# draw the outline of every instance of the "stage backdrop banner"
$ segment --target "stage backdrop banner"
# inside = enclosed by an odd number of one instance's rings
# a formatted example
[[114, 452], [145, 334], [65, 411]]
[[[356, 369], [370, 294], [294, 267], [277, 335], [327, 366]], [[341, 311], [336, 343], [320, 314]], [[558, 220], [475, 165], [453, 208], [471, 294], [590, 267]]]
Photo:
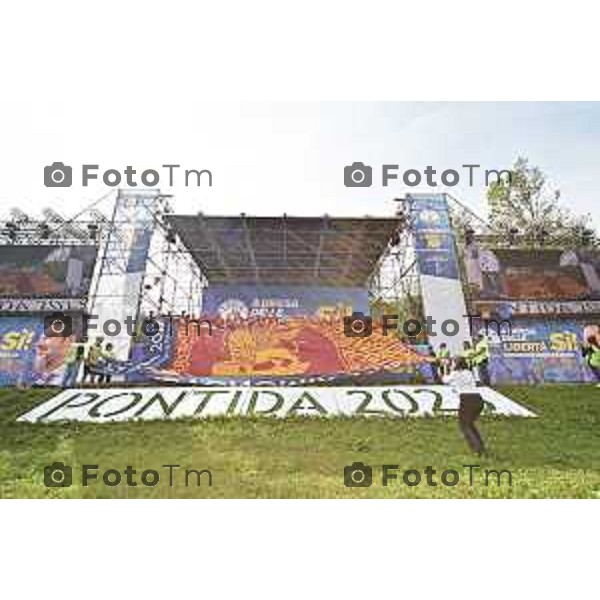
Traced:
[[521, 305], [530, 304], [532, 313], [545, 305], [550, 310], [556, 311], [563, 303], [567, 312], [576, 310], [576, 300], [591, 301], [600, 299], [600, 255], [593, 250], [521, 249], [485, 248], [475, 242], [467, 246], [465, 259], [467, 278], [473, 292], [478, 300], [505, 301], [520, 301]]
[[[267, 388], [251, 387], [198, 389], [189, 387], [98, 389], [73, 389], [64, 391], [18, 418], [25, 422], [82, 421], [105, 422], [135, 420], [170, 420], [184, 417], [199, 418], [215, 416], [269, 416], [273, 417], [304, 416], [402, 417], [444, 415], [456, 415], [459, 404], [458, 392], [447, 386], [404, 386], [400, 387], [329, 387]], [[479, 388], [485, 403], [484, 413], [523, 417], [535, 417], [533, 412], [490, 388]]]
[[96, 260], [97, 248], [91, 245], [70, 246], [44, 245], [29, 246], [23, 245], [3, 246], [0, 258], [0, 295], [16, 298], [40, 295], [71, 297], [81, 297], [88, 291], [94, 265]]
[[204, 293], [202, 310], [203, 314], [226, 318], [231, 317], [245, 318], [270, 316], [280, 318], [302, 316], [326, 316], [330, 314], [350, 314], [354, 311], [369, 313], [369, 302], [368, 293], [365, 288], [344, 287], [302, 287], [270, 285], [266, 286], [244, 285], [210, 285]]

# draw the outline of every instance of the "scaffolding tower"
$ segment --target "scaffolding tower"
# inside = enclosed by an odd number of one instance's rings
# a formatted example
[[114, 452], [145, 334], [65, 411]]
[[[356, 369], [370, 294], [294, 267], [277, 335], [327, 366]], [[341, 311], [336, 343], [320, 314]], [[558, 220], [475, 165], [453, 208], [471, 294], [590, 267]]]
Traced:
[[[104, 336], [105, 326], [111, 332], [110, 339], [120, 360], [127, 360], [133, 341], [124, 320], [129, 318], [135, 322], [135, 331], [146, 317], [157, 318], [162, 316], [199, 313], [206, 279], [166, 218], [172, 211], [168, 196], [157, 190], [129, 191], [111, 191], [90, 203], [72, 217], [67, 218], [50, 208], [42, 209], [40, 216], [32, 216], [17, 208], [11, 209], [5, 217], [0, 219], [0, 246], [25, 246], [29, 245], [66, 247], [83, 245], [96, 247], [97, 253], [92, 279], [83, 303], [90, 327], [87, 332], [89, 337]], [[113, 335], [117, 328], [116, 320], [121, 330], [119, 334]]]

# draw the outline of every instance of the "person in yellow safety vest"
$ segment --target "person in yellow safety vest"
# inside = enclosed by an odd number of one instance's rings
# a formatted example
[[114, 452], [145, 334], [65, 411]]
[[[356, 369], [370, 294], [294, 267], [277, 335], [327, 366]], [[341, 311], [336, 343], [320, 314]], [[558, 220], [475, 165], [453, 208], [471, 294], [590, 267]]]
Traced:
[[440, 377], [444, 377], [449, 375], [450, 369], [450, 365], [451, 359], [449, 350], [446, 343], [442, 342], [439, 347], [436, 353], [436, 360]]
[[111, 343], [107, 343], [105, 348], [102, 352], [101, 359], [99, 362], [99, 366], [101, 371], [99, 378], [98, 383], [102, 384], [105, 383], [110, 383], [112, 378], [112, 374], [110, 370], [115, 361], [115, 357], [116, 357], [113, 345]]
[[103, 338], [101, 337], [97, 337], [94, 345], [89, 348], [84, 359], [84, 367], [82, 383], [85, 383], [87, 378], [89, 377], [91, 383], [95, 384], [95, 378], [99, 375], [97, 371], [97, 366], [102, 354], [102, 348]]
[[480, 382], [487, 387], [491, 384], [489, 370], [490, 352], [488, 339], [485, 335], [480, 333], [477, 337], [477, 341], [475, 345], [473, 357], [473, 362], [478, 372]]
[[600, 343], [596, 336], [591, 336], [586, 339], [586, 344], [583, 348], [583, 354], [589, 367], [598, 381], [598, 387], [600, 387]]
[[466, 362], [469, 369], [473, 369], [473, 364], [474, 350], [470, 341], [466, 340], [463, 343], [463, 350], [459, 353], [458, 357], [463, 358]]

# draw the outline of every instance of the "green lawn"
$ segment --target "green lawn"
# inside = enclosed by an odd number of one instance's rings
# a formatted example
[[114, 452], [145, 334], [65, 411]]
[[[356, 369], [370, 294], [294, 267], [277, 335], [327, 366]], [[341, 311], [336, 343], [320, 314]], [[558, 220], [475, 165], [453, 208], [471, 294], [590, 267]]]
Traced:
[[[469, 455], [454, 418], [364, 419], [291, 419], [287, 420], [228, 418], [159, 422], [38, 424], [16, 423], [16, 418], [56, 392], [47, 390], [0, 390], [0, 496], [7, 498], [186, 497], [230, 498], [330, 498], [439, 497], [600, 498], [600, 389], [592, 386], [503, 387], [501, 391], [539, 414], [537, 419], [490, 417], [480, 420], [480, 427], [491, 453], [481, 460]], [[99, 464], [100, 474], [109, 467], [123, 471], [129, 464], [137, 469], [138, 488], [124, 484], [111, 488], [96, 480], [87, 487], [81, 485], [82, 464]], [[373, 486], [368, 488], [347, 488], [343, 482], [343, 466], [358, 461], [373, 466]], [[73, 467], [73, 486], [66, 488], [47, 488], [44, 484], [44, 466], [59, 460]], [[381, 464], [399, 464], [399, 479], [383, 486], [381, 480]], [[161, 483], [155, 487], [144, 487], [139, 480], [143, 469], [155, 469], [161, 473]], [[421, 484], [412, 488], [402, 484], [402, 471], [416, 468], [424, 474]], [[499, 487], [494, 476], [485, 484], [482, 469], [511, 470], [512, 487], [504, 476]], [[208, 485], [208, 475], [203, 475], [199, 488], [193, 476], [185, 487], [184, 468], [212, 471], [212, 486]], [[461, 481], [454, 487], [443, 486], [439, 476], [445, 469], [456, 469]], [[427, 485], [424, 470], [430, 464], [436, 471], [437, 488]], [[481, 464], [471, 487], [464, 464]], [[164, 464], [180, 464], [172, 488]]]

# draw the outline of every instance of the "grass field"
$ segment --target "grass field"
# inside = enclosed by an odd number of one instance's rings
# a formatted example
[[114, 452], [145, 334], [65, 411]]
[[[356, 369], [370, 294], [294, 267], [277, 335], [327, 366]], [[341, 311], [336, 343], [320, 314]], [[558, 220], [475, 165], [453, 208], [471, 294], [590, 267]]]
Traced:
[[[0, 496], [7, 498], [161, 498], [168, 497], [245, 498], [486, 498], [490, 497], [539, 498], [600, 498], [600, 389], [592, 386], [503, 387], [502, 392], [535, 411], [538, 419], [491, 417], [481, 419], [480, 428], [491, 452], [484, 459], [469, 455], [454, 418], [364, 419], [291, 419], [287, 420], [227, 418], [162, 422], [37, 424], [17, 423], [16, 418], [54, 394], [55, 390], [0, 391]], [[109, 488], [100, 480], [81, 486], [81, 464], [98, 464], [100, 476], [108, 468], [123, 470], [129, 465], [137, 469], [137, 487], [127, 486], [124, 474], [121, 485]], [[63, 488], [47, 488], [44, 484], [44, 467], [58, 460], [73, 467], [73, 486]], [[344, 485], [343, 467], [357, 461], [373, 466], [373, 486], [349, 488]], [[143, 469], [155, 469], [161, 473], [160, 484], [148, 488], [139, 481]], [[398, 479], [382, 486], [381, 464], [398, 464]], [[403, 471], [416, 468], [424, 475], [420, 484], [411, 488], [402, 482]], [[212, 487], [204, 474], [198, 487], [193, 474], [185, 486], [184, 468], [211, 471]], [[448, 468], [458, 471], [461, 480], [453, 487], [442, 485], [440, 473]], [[504, 474], [499, 485], [492, 474], [485, 485], [484, 469], [511, 471], [512, 487]], [[429, 464], [437, 471], [435, 488], [426, 483], [425, 469]], [[181, 470], [174, 470], [173, 486], [169, 486], [169, 472], [163, 464], [181, 464]], [[479, 464], [471, 486], [465, 464]]]

